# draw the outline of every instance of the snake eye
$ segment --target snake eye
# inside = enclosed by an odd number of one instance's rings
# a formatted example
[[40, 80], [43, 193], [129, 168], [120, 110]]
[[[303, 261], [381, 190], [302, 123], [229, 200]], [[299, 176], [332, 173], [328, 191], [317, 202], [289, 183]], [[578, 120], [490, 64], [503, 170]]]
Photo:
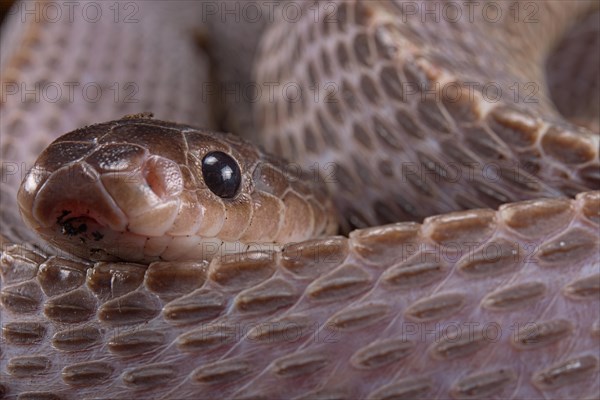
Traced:
[[204, 158], [202, 162], [202, 171], [205, 183], [213, 193], [222, 198], [231, 198], [235, 196], [241, 183], [241, 173], [238, 165], [232, 157], [222, 152], [209, 152]]

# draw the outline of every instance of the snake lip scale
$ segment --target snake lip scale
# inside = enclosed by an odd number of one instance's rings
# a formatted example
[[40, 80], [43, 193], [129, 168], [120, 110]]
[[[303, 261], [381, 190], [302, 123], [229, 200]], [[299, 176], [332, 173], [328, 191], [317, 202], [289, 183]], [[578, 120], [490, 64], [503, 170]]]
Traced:
[[[600, 145], [598, 106], [600, 102], [599, 1], [528, 1], [472, 3], [335, 0], [319, 2], [222, 2], [155, 1], [77, 2], [71, 18], [53, 18], [60, 2], [16, 2], [3, 21], [0, 42], [2, 180], [0, 184], [0, 399], [195, 399], [199, 398], [322, 399], [596, 399], [600, 397]], [[48, 101], [45, 90], [76, 81], [74, 100]], [[230, 88], [276, 88], [253, 99], [227, 95]], [[102, 88], [104, 94], [91, 102], [77, 88]], [[100, 10], [93, 23], [77, 10]], [[13, 173], [20, 164], [32, 166], [23, 176]], [[248, 19], [250, 8], [269, 18]], [[309, 95], [291, 99], [288, 87]], [[42, 91], [41, 101], [30, 101], [33, 89]], [[494, 87], [503, 95], [493, 98], [487, 89]]]

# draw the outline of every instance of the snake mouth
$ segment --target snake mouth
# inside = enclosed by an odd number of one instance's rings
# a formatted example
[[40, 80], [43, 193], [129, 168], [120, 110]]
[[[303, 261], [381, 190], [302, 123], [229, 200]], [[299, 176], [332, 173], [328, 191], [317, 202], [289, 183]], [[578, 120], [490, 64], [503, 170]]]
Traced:
[[35, 229], [42, 237], [62, 251], [95, 261], [115, 261], [122, 260], [143, 261], [147, 259], [145, 252], [145, 244], [149, 239], [149, 237], [131, 232], [126, 229], [122, 230], [116, 230], [111, 227], [109, 222], [98, 213], [92, 204], [69, 201], [63, 201], [56, 204], [55, 210], [50, 215], [48, 220], [53, 222], [48, 226], [40, 226]]
[[67, 251], [71, 253], [97, 260], [110, 260], [122, 258], [117, 254], [113, 255], [105, 251], [106, 243], [104, 239], [110, 234], [110, 229], [90, 215], [81, 214], [81, 212], [69, 210], [69, 206], [65, 205], [60, 215], [56, 218], [56, 222], [50, 230], [53, 234], [48, 238], [48, 229], [38, 230], [39, 233], [51, 242], [63, 249], [68, 245]]
[[[130, 243], [134, 235], [125, 231], [114, 230], [115, 224], [103, 216], [98, 210], [102, 209], [101, 202], [95, 203], [84, 203], [67, 198], [56, 202], [52, 211], [44, 215], [44, 219], [38, 220], [40, 224], [34, 229], [47, 241], [70, 254], [74, 254], [84, 258], [96, 260], [110, 261], [124, 259], [135, 255], [135, 245]], [[105, 199], [110, 201], [110, 196]]]
[[99, 259], [113, 259], [121, 257], [106, 257], [99, 248], [106, 248], [107, 244], [117, 240], [114, 236], [125, 231], [128, 219], [103, 186], [98, 173], [86, 163], [77, 163], [51, 172], [40, 168], [33, 168], [25, 179], [18, 194], [19, 205], [24, 221], [43, 238], [66, 252], [88, 258], [93, 253], [101, 254]]
[[[19, 201], [22, 210], [26, 209], [24, 205], [31, 204], [31, 215], [24, 215], [35, 230], [42, 230], [57, 226], [70, 234], [82, 229], [75, 225], [75, 219], [85, 218], [96, 223], [99, 227], [106, 228], [116, 231], [124, 231], [127, 224], [127, 217], [104, 187], [97, 172], [83, 162], [59, 169], [44, 177], [36, 176], [35, 172], [27, 176], [23, 187], [26, 188], [19, 193]], [[27, 181], [35, 181], [38, 183], [29, 185]]]
[[89, 209], [78, 205], [63, 203], [56, 209], [63, 209], [55, 219], [55, 223], [50, 227], [37, 229], [39, 234], [59, 249], [86, 259], [97, 261], [117, 261], [126, 260], [138, 262], [150, 262], [161, 260], [181, 259], [208, 260], [219, 254], [238, 253], [251, 250], [262, 250], [273, 251], [280, 248], [276, 245], [269, 243], [259, 243], [245, 244], [241, 242], [229, 242], [216, 238], [165, 235], [161, 237], [151, 237], [134, 233], [130, 231], [116, 232], [101, 221], [94, 218]]
[[91, 227], [100, 227], [104, 228], [104, 225], [100, 223], [95, 219], [89, 216], [82, 215], [80, 216], [71, 216], [72, 212], [65, 208], [56, 220], [56, 224], [61, 228], [61, 234], [69, 236], [74, 236], [88, 234], [88, 229], [96, 241], [101, 240], [104, 236], [99, 229], [94, 229]]

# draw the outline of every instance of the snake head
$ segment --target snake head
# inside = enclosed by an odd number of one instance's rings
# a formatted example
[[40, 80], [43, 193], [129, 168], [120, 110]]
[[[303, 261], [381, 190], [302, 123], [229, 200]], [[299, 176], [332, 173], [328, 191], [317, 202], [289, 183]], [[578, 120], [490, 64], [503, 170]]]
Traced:
[[125, 118], [120, 120], [85, 127], [66, 134], [55, 141], [41, 154], [26, 176], [18, 192], [18, 201], [23, 220], [45, 240], [68, 253], [95, 260], [109, 260], [120, 259], [145, 262], [157, 260], [211, 259], [214, 255], [250, 250], [278, 248], [283, 244], [335, 232], [337, 228], [332, 205], [323, 186], [294, 166], [287, 164], [234, 135], [213, 133], [183, 125], [145, 118]]

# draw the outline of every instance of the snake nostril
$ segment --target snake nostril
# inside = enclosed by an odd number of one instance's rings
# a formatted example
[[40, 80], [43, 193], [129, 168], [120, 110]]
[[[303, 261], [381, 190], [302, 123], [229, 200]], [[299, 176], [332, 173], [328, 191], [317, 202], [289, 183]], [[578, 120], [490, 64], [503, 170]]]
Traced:
[[158, 197], [163, 199], [179, 195], [183, 189], [183, 177], [179, 166], [174, 162], [163, 157], [153, 156], [146, 161], [143, 172], [146, 182], [151, 189]]

